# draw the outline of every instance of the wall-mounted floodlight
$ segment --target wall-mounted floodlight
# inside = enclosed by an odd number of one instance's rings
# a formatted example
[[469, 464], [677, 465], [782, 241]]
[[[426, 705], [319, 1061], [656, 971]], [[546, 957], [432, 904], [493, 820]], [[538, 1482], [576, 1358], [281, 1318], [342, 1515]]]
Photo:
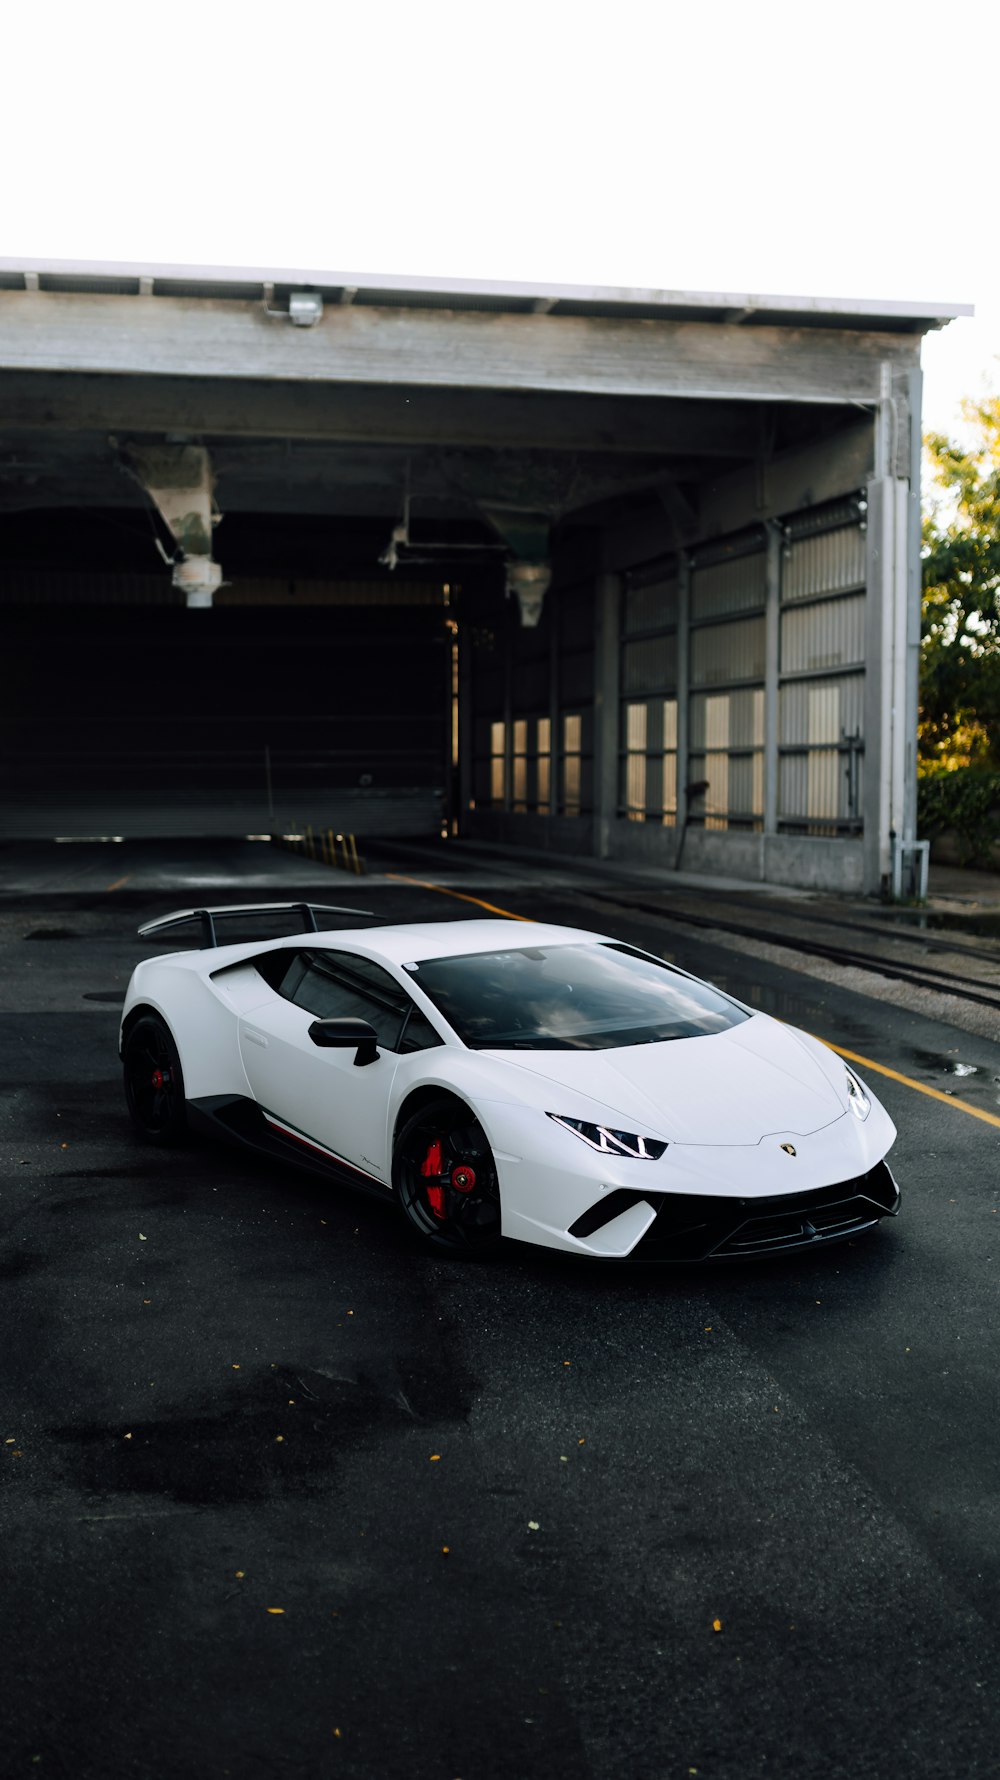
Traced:
[[293, 324], [299, 327], [312, 327], [320, 321], [323, 313], [323, 301], [320, 294], [312, 292], [292, 292], [289, 297], [288, 315]]

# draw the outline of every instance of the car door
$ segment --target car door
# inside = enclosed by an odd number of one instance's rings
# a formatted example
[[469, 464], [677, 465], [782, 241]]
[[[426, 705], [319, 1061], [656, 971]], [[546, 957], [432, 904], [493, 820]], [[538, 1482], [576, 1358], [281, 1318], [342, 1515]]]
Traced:
[[[389, 1116], [394, 1079], [403, 1053], [443, 1042], [400, 984], [380, 965], [346, 950], [304, 948], [295, 952], [269, 999], [239, 1019], [241, 1057], [252, 1092], [272, 1127], [294, 1142], [387, 1186], [391, 1180]], [[362, 1017], [375, 1028], [379, 1055], [375, 1062], [358, 1067], [355, 1048], [317, 1048], [308, 1033], [315, 1018]]]

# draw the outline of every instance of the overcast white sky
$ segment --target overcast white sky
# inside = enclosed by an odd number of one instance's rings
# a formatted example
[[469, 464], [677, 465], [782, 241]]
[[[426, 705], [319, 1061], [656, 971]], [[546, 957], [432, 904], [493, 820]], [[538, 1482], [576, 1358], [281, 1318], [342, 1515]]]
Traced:
[[1000, 5], [977, 0], [956, 5], [846, 0], [834, 5], [639, 0], [309, 0], [89, 1], [9, 9], [3, 28], [5, 75], [0, 116], [0, 255], [326, 269], [762, 293], [974, 302], [977, 320], [955, 322], [925, 345], [925, 423], [947, 431], [963, 394], [1000, 388], [1000, 263], [993, 114], [1000, 61]]

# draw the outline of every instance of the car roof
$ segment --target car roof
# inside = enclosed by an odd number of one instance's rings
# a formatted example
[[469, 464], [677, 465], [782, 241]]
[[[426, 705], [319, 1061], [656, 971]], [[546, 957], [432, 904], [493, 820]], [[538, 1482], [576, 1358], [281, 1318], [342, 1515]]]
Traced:
[[605, 936], [576, 928], [524, 921], [468, 919], [463, 920], [410, 924], [350, 931], [326, 930], [300, 938], [297, 942], [315, 951], [325, 944], [338, 949], [349, 947], [396, 964], [535, 946], [567, 945], [574, 943], [599, 943]]

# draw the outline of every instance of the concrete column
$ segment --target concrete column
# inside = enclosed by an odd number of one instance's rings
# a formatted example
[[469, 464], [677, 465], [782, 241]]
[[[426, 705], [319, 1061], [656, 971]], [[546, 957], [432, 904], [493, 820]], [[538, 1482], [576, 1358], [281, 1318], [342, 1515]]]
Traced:
[[922, 620], [922, 525], [921, 502], [922, 440], [922, 372], [918, 369], [908, 373], [909, 447], [907, 611], [904, 733], [906, 754], [903, 796], [903, 838], [908, 842], [917, 838], [917, 763], [920, 655]]
[[596, 579], [595, 594], [594, 723], [593, 752], [594, 812], [594, 850], [597, 857], [608, 858], [611, 853], [614, 824], [617, 818], [619, 765], [619, 684], [621, 576], [605, 572]]
[[458, 637], [458, 741], [459, 758], [458, 785], [459, 806], [457, 812], [459, 834], [468, 834], [470, 807], [474, 793], [475, 713], [473, 702], [472, 644], [469, 625], [460, 619]]
[[[875, 474], [868, 486], [868, 518], [864, 798], [864, 888], [868, 894], [891, 893], [895, 850], [906, 836], [906, 821], [914, 821], [915, 803], [917, 686], [920, 608], [919, 513], [919, 460], [914, 470], [913, 443], [900, 437], [911, 401], [919, 424], [920, 385], [896, 393], [891, 363], [882, 364], [875, 442]], [[901, 462], [911, 469], [910, 480], [897, 475]]]
[[907, 619], [909, 504], [909, 484], [891, 476], [874, 478], [868, 485], [868, 526], [864, 794], [864, 888], [867, 894], [888, 893], [891, 883], [894, 844], [903, 837], [904, 797], [907, 763]]
[[677, 785], [676, 840], [672, 869], [678, 869], [683, 851], [688, 815], [688, 798], [690, 742], [690, 636], [691, 560], [683, 550], [678, 553], [677, 664], [677, 760], [676, 765]]
[[562, 744], [560, 720], [560, 686], [559, 681], [561, 596], [558, 587], [548, 593], [549, 643], [549, 662], [548, 705], [550, 725], [550, 819], [559, 815], [562, 796]]
[[503, 704], [504, 740], [504, 789], [503, 808], [505, 813], [511, 812], [513, 801], [513, 698], [512, 693], [514, 634], [516, 606], [508, 588], [504, 611], [504, 681]]
[[[768, 521], [767, 531], [765, 633], [764, 750], [764, 836], [775, 835], [778, 829], [779, 699], [781, 558], [783, 538], [780, 526]], [[762, 855], [766, 874], [766, 840]]]

